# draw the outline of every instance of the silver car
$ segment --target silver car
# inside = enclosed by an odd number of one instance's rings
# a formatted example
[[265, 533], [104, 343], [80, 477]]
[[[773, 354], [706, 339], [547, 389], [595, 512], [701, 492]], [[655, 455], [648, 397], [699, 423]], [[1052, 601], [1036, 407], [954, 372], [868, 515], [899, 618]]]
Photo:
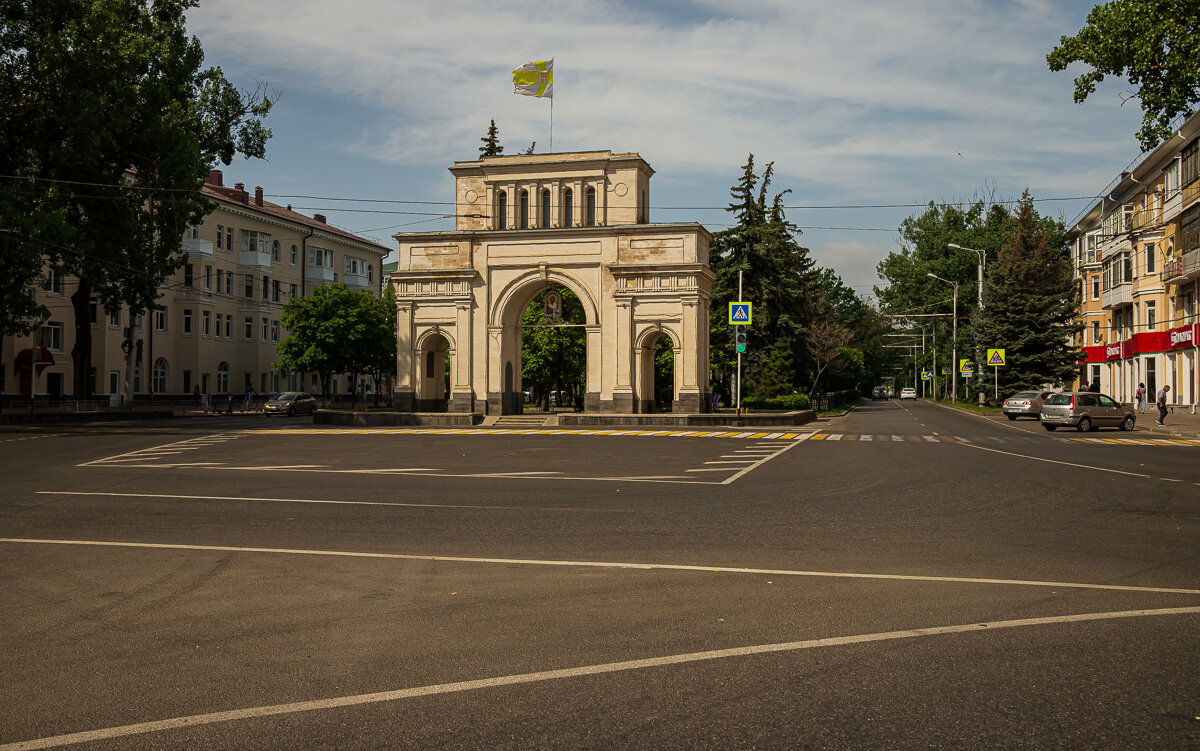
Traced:
[[1062, 426], [1074, 427], [1081, 432], [1093, 431], [1103, 427], [1115, 427], [1125, 431], [1132, 430], [1136, 421], [1134, 409], [1120, 404], [1107, 395], [1091, 392], [1071, 392], [1050, 395], [1042, 406], [1039, 418], [1046, 431], [1053, 431]]
[[1014, 420], [1022, 416], [1037, 418], [1046, 399], [1055, 393], [1048, 391], [1025, 391], [1010, 396], [1003, 402], [1002, 411], [1009, 420]]
[[303, 392], [286, 392], [268, 401], [264, 406], [264, 414], [284, 414], [291, 416], [304, 413], [313, 414], [317, 408], [317, 399], [311, 395]]

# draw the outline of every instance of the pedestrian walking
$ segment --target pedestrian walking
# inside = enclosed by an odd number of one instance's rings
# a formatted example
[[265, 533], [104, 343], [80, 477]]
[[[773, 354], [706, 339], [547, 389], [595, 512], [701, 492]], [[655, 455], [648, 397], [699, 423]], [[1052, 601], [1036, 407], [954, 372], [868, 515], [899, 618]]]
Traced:
[[1136, 410], [1140, 413], [1145, 413], [1147, 406], [1147, 395], [1145, 383], [1139, 383], [1135, 396], [1136, 402]]
[[1090, 392], [1099, 393], [1101, 389], [1100, 379], [1098, 377], [1091, 385], [1089, 389]]
[[1159, 412], [1159, 418], [1156, 425], [1162, 426], [1166, 425], [1164, 421], [1167, 414], [1167, 400], [1170, 389], [1170, 385], [1164, 385], [1161, 390], [1157, 393], [1156, 402]]

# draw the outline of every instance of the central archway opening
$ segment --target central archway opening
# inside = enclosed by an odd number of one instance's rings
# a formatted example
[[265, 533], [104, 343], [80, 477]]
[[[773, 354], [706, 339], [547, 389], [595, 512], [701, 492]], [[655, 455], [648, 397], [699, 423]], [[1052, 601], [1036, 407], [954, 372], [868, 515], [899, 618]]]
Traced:
[[422, 341], [419, 353], [419, 372], [417, 404], [417, 412], [444, 412], [448, 410], [451, 366], [450, 344], [443, 334], [431, 334]]
[[522, 398], [524, 411], [574, 411], [581, 410], [586, 387], [587, 350], [586, 318], [582, 304], [578, 297], [566, 287], [556, 285], [535, 295], [522, 314], [521, 363]]

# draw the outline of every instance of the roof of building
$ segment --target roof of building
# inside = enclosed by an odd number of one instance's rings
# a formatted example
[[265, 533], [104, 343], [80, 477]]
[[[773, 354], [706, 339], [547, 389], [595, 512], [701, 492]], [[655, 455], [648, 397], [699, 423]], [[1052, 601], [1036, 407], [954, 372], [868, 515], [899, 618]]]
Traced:
[[328, 224], [323, 215], [319, 214], [309, 217], [291, 209], [290, 205], [285, 207], [262, 199], [261, 188], [256, 188], [253, 194], [246, 191], [241, 183], [236, 183], [233, 188], [225, 186], [221, 183], [222, 178], [220, 170], [211, 170], [202, 187], [202, 194], [213, 199], [317, 230], [327, 234], [344, 238], [376, 249], [383, 255], [390, 253], [393, 249]]

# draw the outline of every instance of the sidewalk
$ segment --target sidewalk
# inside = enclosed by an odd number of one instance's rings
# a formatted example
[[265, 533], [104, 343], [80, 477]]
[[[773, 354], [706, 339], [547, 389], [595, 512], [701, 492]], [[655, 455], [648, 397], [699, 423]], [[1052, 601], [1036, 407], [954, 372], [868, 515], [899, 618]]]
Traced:
[[1145, 412], [1137, 415], [1136, 432], [1146, 432], [1159, 436], [1170, 436], [1193, 439], [1200, 439], [1200, 414], [1191, 414], [1189, 408], [1183, 407], [1167, 414], [1164, 426], [1155, 425], [1158, 415], [1158, 410], [1151, 404]]

